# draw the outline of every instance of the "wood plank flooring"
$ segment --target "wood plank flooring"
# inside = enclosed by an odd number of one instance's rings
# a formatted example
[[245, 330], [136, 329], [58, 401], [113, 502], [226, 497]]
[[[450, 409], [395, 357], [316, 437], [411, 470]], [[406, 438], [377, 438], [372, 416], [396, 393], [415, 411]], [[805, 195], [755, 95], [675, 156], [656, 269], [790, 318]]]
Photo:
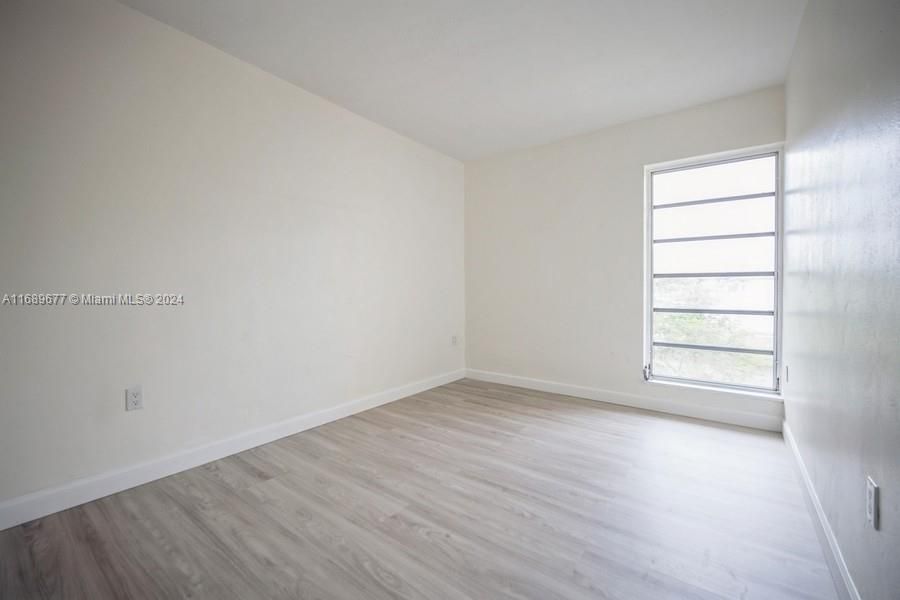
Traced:
[[56, 598], [101, 600], [109, 598], [296, 599], [655, 599], [833, 599], [834, 591], [784, 443], [781, 436], [465, 379], [158, 481], [0, 532], [0, 599]]

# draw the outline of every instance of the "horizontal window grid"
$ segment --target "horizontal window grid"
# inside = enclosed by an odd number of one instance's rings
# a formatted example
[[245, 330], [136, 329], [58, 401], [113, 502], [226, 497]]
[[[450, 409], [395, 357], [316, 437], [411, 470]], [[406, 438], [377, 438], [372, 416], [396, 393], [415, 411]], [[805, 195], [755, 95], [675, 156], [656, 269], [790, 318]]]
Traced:
[[759, 198], [774, 197], [777, 192], [769, 192], [711, 198], [686, 201], [682, 201], [665, 204], [654, 205], [652, 208], [656, 210], [715, 203], [739, 201]]
[[767, 355], [774, 355], [774, 350], [743, 348], [695, 344], [654, 341], [653, 345], [658, 347], [679, 348], [698, 350], [752, 354]]
[[[759, 212], [761, 205], [736, 204], [734, 209], [721, 209], [716, 211], [674, 213], [660, 224], [660, 234], [665, 229], [668, 236], [652, 239], [653, 215], [657, 210], [682, 208], [710, 204], [736, 203], [740, 201], [768, 198], [774, 199], [770, 210], [776, 210], [775, 229], [779, 228], [777, 213], [779, 205], [777, 190], [693, 199], [682, 190], [673, 192], [682, 198], [670, 198], [679, 201], [655, 204], [653, 197], [653, 175], [677, 170], [701, 169], [714, 162], [658, 171], [649, 174], [651, 182], [649, 203], [651, 211], [650, 231], [648, 250], [652, 252], [654, 245], [754, 238], [773, 238], [775, 245], [773, 270], [755, 270], [767, 266], [765, 254], [756, 255], [757, 248], [748, 248], [744, 252], [754, 252], [753, 256], [758, 256], [762, 262], [755, 259], [735, 261], [734, 266], [745, 266], [744, 270], [727, 271], [721, 268], [730, 266], [723, 255], [711, 261], [707, 259], [696, 261], [690, 256], [697, 251], [679, 250], [677, 255], [666, 254], [665, 266], [660, 262], [660, 268], [667, 272], [657, 273], [651, 268], [650, 280], [665, 279], [675, 280], [692, 278], [703, 279], [772, 278], [775, 294], [771, 310], [762, 310], [768, 302], [762, 301], [757, 292], [748, 297], [748, 303], [759, 308], [741, 308], [742, 298], [738, 297], [735, 308], [715, 307], [715, 299], [728, 298], [731, 284], [715, 289], [699, 282], [680, 284], [681, 288], [666, 288], [674, 306], [650, 306], [650, 323], [654, 323], [653, 314], [670, 315], [674, 318], [680, 313], [685, 320], [671, 321], [661, 330], [650, 327], [650, 348], [658, 348], [667, 352], [680, 352], [685, 354], [660, 356], [658, 374], [650, 360], [648, 373], [650, 377], [744, 389], [772, 391], [778, 389], [777, 370], [778, 332], [778, 288], [777, 265], [779, 260], [778, 233], [769, 229], [773, 223]], [[732, 315], [738, 317], [763, 318], [768, 317], [771, 324], [771, 335], [760, 331], [757, 324], [745, 329], [746, 324], [738, 325], [728, 318]], [[680, 260], [685, 267], [692, 262], [712, 266], [712, 270], [678, 270]], [[702, 316], [711, 314], [710, 319], [724, 318], [729, 320], [694, 322], [690, 315]], [[737, 158], [735, 162], [768, 156], [779, 157], [776, 152], [758, 156]], [[748, 347], [738, 347], [730, 345], [718, 345], [717, 342], [732, 342], [747, 343]], [[725, 356], [747, 356], [736, 363]], [[699, 186], [710, 189], [720, 184], [712, 183]], [[691, 303], [710, 306], [706, 308], [691, 307]], [[670, 340], [673, 335], [676, 339], [684, 337], [691, 338], [684, 341]], [[754, 211], [749, 219], [742, 220], [748, 211]], [[777, 185], [777, 161], [773, 179]], [[763, 342], [772, 349], [759, 348]], [[657, 262], [651, 258], [651, 267]], [[668, 186], [669, 193], [676, 189]], [[714, 246], [703, 247], [712, 250]]]
[[729, 277], [775, 277], [775, 271], [735, 271], [733, 272], [704, 272], [682, 273], [654, 273], [652, 278], [695, 278], [718, 277], [726, 278]]
[[666, 238], [653, 240], [654, 244], [664, 243], [687, 242], [707, 241], [733, 239], [771, 237], [775, 237], [775, 232], [752, 232], [750, 233], [722, 234], [718, 235], [692, 236], [686, 237]]
[[654, 307], [652, 312], [667, 313], [705, 314], [738, 315], [774, 316], [776, 311], [770, 310], [753, 310], [731, 309], [703, 309], [681, 308]]

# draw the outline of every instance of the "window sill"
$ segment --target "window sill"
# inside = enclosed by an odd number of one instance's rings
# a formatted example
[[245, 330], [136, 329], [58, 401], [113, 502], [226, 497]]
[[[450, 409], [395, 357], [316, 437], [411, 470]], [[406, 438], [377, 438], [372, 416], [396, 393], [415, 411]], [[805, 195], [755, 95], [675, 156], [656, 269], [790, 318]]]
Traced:
[[768, 400], [783, 403], [783, 397], [781, 391], [758, 391], [738, 389], [724, 386], [708, 385], [697, 383], [690, 383], [663, 379], [655, 378], [645, 380], [646, 383], [707, 391]]

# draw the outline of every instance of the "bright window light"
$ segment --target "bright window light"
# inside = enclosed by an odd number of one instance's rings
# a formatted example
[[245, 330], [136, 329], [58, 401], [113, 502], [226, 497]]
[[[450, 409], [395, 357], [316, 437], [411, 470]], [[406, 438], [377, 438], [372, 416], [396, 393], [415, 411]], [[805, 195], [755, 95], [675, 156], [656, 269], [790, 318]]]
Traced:
[[648, 174], [648, 265], [647, 362], [645, 369], [646, 378], [767, 391], [778, 391], [779, 309], [778, 261], [780, 238], [778, 228], [779, 186], [779, 152], [771, 152], [650, 170]]

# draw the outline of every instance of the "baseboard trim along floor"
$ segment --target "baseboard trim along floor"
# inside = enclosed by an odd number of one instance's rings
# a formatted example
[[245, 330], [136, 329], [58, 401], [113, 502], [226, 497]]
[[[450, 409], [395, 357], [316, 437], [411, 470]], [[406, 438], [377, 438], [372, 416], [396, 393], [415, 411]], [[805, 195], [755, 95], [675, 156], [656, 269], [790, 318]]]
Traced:
[[769, 431], [780, 432], [784, 415], [737, 410], [726, 408], [703, 406], [677, 399], [659, 399], [607, 390], [501, 373], [472, 369], [466, 369], [466, 377], [477, 380], [526, 388], [534, 390], [576, 397], [681, 416], [697, 418], [722, 423], [747, 427]]
[[96, 475], [10, 499], [0, 503], [0, 531], [11, 527], [205, 464], [387, 403], [461, 379], [465, 376], [465, 369], [461, 369], [400, 386], [343, 403], [334, 407], [297, 416], [290, 419], [241, 433], [213, 443], [179, 452], [157, 459]]
[[690, 599], [838, 600], [793, 461], [779, 434], [682, 418], [564, 395], [465, 379], [411, 396], [0, 533], [0, 598], [64, 597], [72, 600], [127, 597], [236, 599], [290, 597], [389, 599], [497, 599], [524, 598], [590, 600], [612, 597], [629, 600]]
[[822, 542], [823, 550], [828, 566], [831, 571], [837, 592], [842, 600], [862, 600], [851, 576], [833, 531], [826, 516], [789, 425], [785, 422], [783, 426], [783, 433], [785, 441], [795, 461], [796, 466], [803, 484], [803, 488], [812, 516], [813, 523]]

